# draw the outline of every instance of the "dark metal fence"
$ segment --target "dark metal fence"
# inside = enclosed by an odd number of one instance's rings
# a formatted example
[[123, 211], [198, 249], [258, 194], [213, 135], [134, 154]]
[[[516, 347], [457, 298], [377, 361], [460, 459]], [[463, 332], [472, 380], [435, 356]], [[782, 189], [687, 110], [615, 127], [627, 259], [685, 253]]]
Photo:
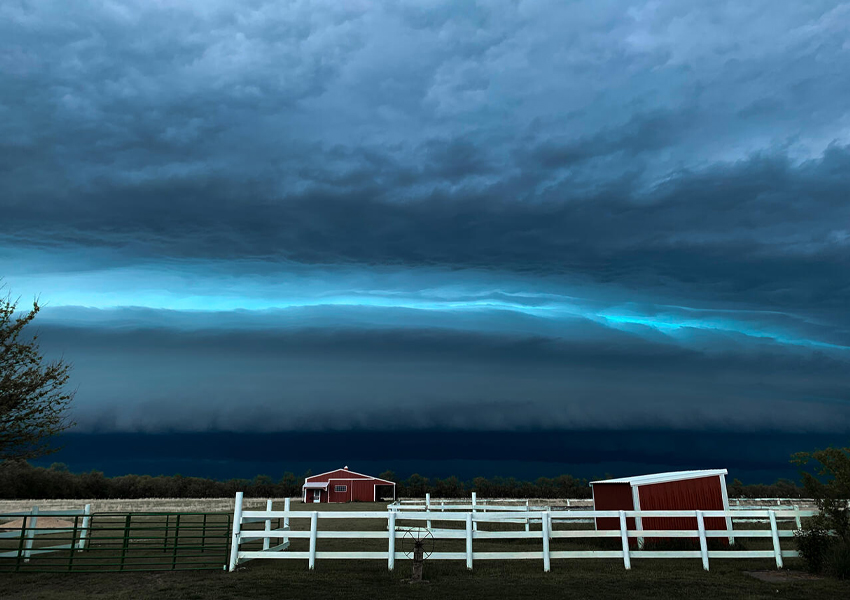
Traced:
[[228, 562], [232, 517], [232, 513], [176, 512], [116, 512], [64, 514], [50, 512], [0, 515], [0, 572], [95, 572], [223, 569]]

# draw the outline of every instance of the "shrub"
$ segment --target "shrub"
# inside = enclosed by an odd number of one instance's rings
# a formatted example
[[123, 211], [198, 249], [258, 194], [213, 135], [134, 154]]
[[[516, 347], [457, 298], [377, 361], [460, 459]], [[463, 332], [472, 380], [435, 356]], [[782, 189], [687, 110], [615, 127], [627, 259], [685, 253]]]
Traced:
[[802, 472], [804, 487], [807, 493], [816, 501], [820, 514], [795, 533], [798, 551], [805, 562], [809, 571], [818, 572], [825, 570], [829, 573], [842, 578], [850, 577], [850, 511], [847, 500], [850, 496], [850, 448], [829, 448], [808, 453], [798, 453], [792, 458], [800, 467], [813, 466], [814, 472]]
[[850, 543], [840, 540], [832, 543], [826, 553], [825, 560], [825, 569], [827, 573], [841, 579], [850, 579]]
[[833, 538], [824, 523], [824, 518], [817, 517], [812, 519], [801, 528], [794, 533], [796, 546], [800, 556], [806, 565], [807, 570], [812, 573], [819, 573], [823, 571], [835, 542], [835, 538]]

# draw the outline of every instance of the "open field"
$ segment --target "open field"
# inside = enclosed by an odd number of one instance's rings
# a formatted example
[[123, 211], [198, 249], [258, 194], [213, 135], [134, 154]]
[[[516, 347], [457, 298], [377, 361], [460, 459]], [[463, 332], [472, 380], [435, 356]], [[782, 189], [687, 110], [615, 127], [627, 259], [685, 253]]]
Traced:
[[[37, 499], [15, 500], [0, 500], [0, 514], [11, 512], [27, 510], [36, 505], [43, 511], [77, 508], [81, 509], [87, 504], [91, 504], [93, 512], [120, 512], [129, 511], [140, 512], [169, 511], [200, 512], [234, 512], [234, 498], [157, 498], [135, 499], [61, 499], [41, 500]], [[252, 509], [265, 508], [266, 498], [244, 498], [244, 504]], [[283, 498], [273, 498], [277, 507], [278, 501], [282, 507]]]

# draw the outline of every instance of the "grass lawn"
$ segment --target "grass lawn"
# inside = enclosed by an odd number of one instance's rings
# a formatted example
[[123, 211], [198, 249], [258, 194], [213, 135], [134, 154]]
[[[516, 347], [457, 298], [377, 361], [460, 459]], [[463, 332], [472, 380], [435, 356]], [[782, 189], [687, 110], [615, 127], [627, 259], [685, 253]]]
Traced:
[[394, 573], [388, 573], [384, 562], [325, 561], [318, 564], [315, 572], [307, 572], [306, 561], [254, 561], [235, 573], [213, 572], [185, 572], [57, 575], [30, 573], [0, 575], [0, 598], [43, 599], [134, 599], [315, 598], [378, 599], [405, 598], [651, 598], [657, 600], [668, 598], [706, 599], [743, 598], [850, 598], [850, 583], [827, 579], [769, 583], [747, 576], [745, 570], [771, 569], [771, 561], [713, 561], [711, 572], [705, 573], [697, 560], [635, 562], [631, 572], [626, 572], [618, 561], [553, 561], [551, 573], [545, 574], [536, 562], [482, 562], [470, 573], [462, 563], [446, 562], [426, 564], [425, 575], [430, 583], [413, 587], [402, 580], [409, 575], [409, 564], [400, 560]]

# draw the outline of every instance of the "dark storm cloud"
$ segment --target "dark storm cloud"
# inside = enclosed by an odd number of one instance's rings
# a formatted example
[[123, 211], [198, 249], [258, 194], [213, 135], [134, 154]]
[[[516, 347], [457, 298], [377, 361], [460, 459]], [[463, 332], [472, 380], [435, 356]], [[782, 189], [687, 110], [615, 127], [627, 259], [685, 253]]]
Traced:
[[[429, 428], [489, 430], [551, 428], [621, 428], [660, 427], [745, 430], [834, 431], [848, 428], [846, 361], [814, 352], [795, 356], [766, 349], [751, 355], [690, 351], [623, 333], [580, 340], [413, 329], [359, 330], [277, 329], [271, 321], [264, 331], [218, 330], [86, 329], [44, 326], [41, 341], [56, 348], [74, 344], [75, 375], [90, 384], [74, 412], [82, 430], [284, 430]], [[704, 382], [698, 391], [688, 385], [695, 380]]]
[[[245, 428], [251, 420], [231, 412], [228, 401], [243, 393], [252, 411], [275, 413], [268, 426], [442, 426], [446, 427], [587, 426], [659, 422], [671, 426], [846, 428], [847, 350], [850, 345], [850, 149], [848, 5], [827, 1], [778, 5], [774, 2], [436, 2], [420, 5], [361, 2], [21, 2], [0, 4], [0, 275], [16, 294], [40, 293], [58, 309], [42, 314], [51, 326], [78, 326], [72, 337], [52, 336], [57, 352], [79, 343], [81, 378], [95, 384], [79, 396], [88, 428]], [[107, 399], [125, 394], [121, 381], [149, 372], [126, 407], [107, 409]], [[297, 346], [310, 355], [280, 376], [275, 357], [291, 357]], [[176, 398], [184, 402], [179, 417], [164, 417]], [[117, 310], [86, 313], [69, 305]], [[416, 373], [417, 361], [441, 367]], [[399, 368], [384, 380], [384, 362]]]
[[[699, 172], [681, 172], [647, 192], [623, 183], [574, 199], [569, 180], [535, 198], [516, 199], [509, 193], [523, 186], [509, 180], [494, 183], [488, 190], [434, 189], [427, 196], [403, 201], [383, 200], [371, 174], [354, 189], [355, 176], [348, 175], [347, 190], [317, 189], [271, 203], [260, 191], [215, 178], [205, 182], [170, 182], [114, 189], [98, 196], [82, 196], [88, 209], [53, 207], [49, 219], [42, 214], [42, 205], [31, 204], [15, 209], [9, 220], [18, 226], [18, 234], [38, 243], [51, 228], [83, 247], [92, 245], [135, 246], [139, 254], [195, 258], [253, 258], [311, 263], [437, 265], [555, 273], [576, 273], [601, 281], [629, 281], [644, 287], [667, 286], [667, 292], [690, 300], [743, 302], [755, 305], [831, 311], [838, 318], [850, 301], [850, 255], [845, 227], [850, 221], [846, 192], [850, 187], [850, 151], [834, 146], [820, 159], [794, 166], [783, 156], [764, 156]], [[481, 159], [469, 158], [469, 146], [443, 147], [444, 152], [460, 152], [464, 160], [473, 165]], [[39, 238], [26, 230], [39, 227]]]
[[[259, 256], [313, 262], [357, 261], [577, 270], [612, 277], [637, 270], [677, 279], [685, 276], [670, 250], [690, 255], [686, 263], [728, 263], [728, 273], [707, 273], [721, 285], [746, 286], [739, 271], [753, 272], [755, 263], [787, 260], [792, 274], [817, 261], [827, 270], [846, 267], [848, 163], [843, 101], [850, 89], [842, 72], [847, 63], [839, 23], [847, 23], [848, 11], [829, 2], [777, 12], [739, 39], [727, 33], [751, 25], [746, 16], [770, 5], [753, 3], [737, 15], [726, 5], [563, 5], [482, 7], [472, 3], [398, 9], [351, 3], [290, 5], [254, 1], [235, 11], [220, 3], [118, 4], [74, 11], [27, 4], [6, 7], [2, 65], [5, 74], [2, 188], [6, 231], [33, 241], [51, 234], [56, 242], [139, 244], [153, 253], [182, 256]], [[740, 122], [740, 118], [775, 116], [759, 126]], [[718, 35], [695, 42], [690, 36], [708, 29]], [[398, 86], [373, 99], [374, 85]]]

